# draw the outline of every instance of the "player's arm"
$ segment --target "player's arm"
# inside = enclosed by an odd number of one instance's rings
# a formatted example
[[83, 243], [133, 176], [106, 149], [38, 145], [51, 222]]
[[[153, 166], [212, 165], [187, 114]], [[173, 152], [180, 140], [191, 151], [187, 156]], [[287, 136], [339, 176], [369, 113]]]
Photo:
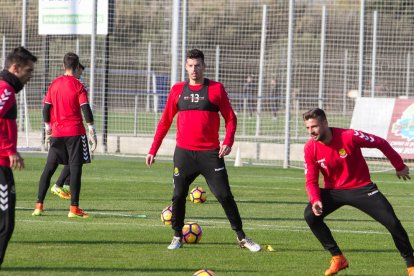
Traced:
[[307, 192], [310, 202], [313, 206], [315, 202], [321, 201], [320, 189], [319, 184], [319, 168], [316, 161], [312, 150], [312, 146], [309, 147], [306, 143], [304, 151], [304, 169], [306, 181], [306, 188]]
[[150, 168], [155, 161], [155, 159], [154, 155], [150, 154], [147, 154], [146, 159], [146, 165]]
[[147, 156], [146, 161], [148, 167], [153, 163], [154, 163], [154, 159], [158, 150], [161, 145], [163, 140], [168, 132], [170, 128], [174, 118], [177, 112], [177, 105], [179, 94], [183, 89], [176, 86], [178, 85], [174, 85], [169, 94], [163, 113], [159, 122], [157, 126], [156, 133], [155, 131], [153, 142]]
[[10, 168], [15, 169], [19, 169], [19, 170], [24, 168], [24, 159], [20, 156], [19, 152], [16, 151], [14, 154], [10, 155], [9, 154]]
[[94, 119], [92, 111], [90, 106], [89, 103], [81, 104], [81, 108], [83, 115], [88, 127], [88, 137], [90, 148], [92, 152], [96, 149], [97, 144], [97, 140], [96, 131], [94, 124]]
[[17, 132], [17, 127], [15, 121], [15, 101], [14, 92], [6, 87], [1, 87], [0, 94], [2, 102], [0, 113], [0, 122], [2, 131], [0, 133], [0, 149], [9, 157], [10, 165], [11, 169], [19, 169], [24, 168], [24, 162], [20, 155], [17, 151], [17, 140], [16, 136]]
[[228, 94], [221, 83], [219, 87], [220, 90], [219, 109], [224, 119], [225, 123], [226, 134], [219, 152], [219, 158], [230, 153], [234, 142], [236, 129], [237, 129], [237, 118], [234, 112], [229, 99]]
[[84, 86], [80, 81], [78, 81], [79, 85], [79, 96], [78, 98], [80, 107], [82, 111], [83, 115], [88, 127], [88, 140], [90, 148], [92, 152], [96, 149], [97, 144], [97, 140], [96, 131], [94, 124], [94, 119], [93, 115], [92, 110], [88, 101], [87, 92], [87, 91]]
[[354, 143], [361, 147], [372, 148], [376, 148], [380, 150], [389, 160], [395, 169], [398, 178], [402, 178], [404, 180], [410, 179], [409, 172], [409, 168], [405, 164], [402, 158], [392, 147], [386, 140], [378, 136], [360, 131], [356, 130], [352, 130], [353, 134], [352, 138]]

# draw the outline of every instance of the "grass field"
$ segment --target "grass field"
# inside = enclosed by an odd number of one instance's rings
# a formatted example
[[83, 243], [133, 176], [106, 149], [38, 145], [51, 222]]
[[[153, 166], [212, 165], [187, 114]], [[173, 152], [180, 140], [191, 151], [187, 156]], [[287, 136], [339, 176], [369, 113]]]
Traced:
[[[49, 193], [45, 201], [45, 217], [31, 217], [37, 193], [38, 182], [45, 160], [43, 155], [24, 154], [27, 169], [15, 173], [17, 197], [16, 226], [0, 275], [192, 275], [197, 269], [206, 268], [214, 270], [217, 275], [322, 275], [329, 263], [330, 255], [321, 248], [303, 220], [303, 210], [307, 201], [304, 185], [303, 171], [264, 167], [235, 167], [228, 163], [231, 185], [243, 219], [247, 235], [263, 245], [270, 245], [276, 250], [272, 252], [265, 251], [254, 253], [238, 248], [234, 235], [221, 207], [207, 188], [207, 202], [203, 204], [187, 203], [187, 220], [197, 221], [203, 227], [203, 236], [199, 244], [185, 246], [181, 249], [170, 252], [167, 248], [173, 234], [169, 226], [162, 225], [159, 214], [170, 202], [172, 187], [172, 166], [170, 162], [156, 162], [151, 170], [145, 167], [143, 159], [135, 158], [97, 157], [91, 165], [85, 165], [80, 204], [91, 215], [87, 220], [67, 218], [69, 201], [64, 201]], [[345, 206], [330, 216], [327, 220], [350, 263], [350, 268], [338, 275], [406, 275], [405, 266], [386, 229], [361, 212]], [[412, 182], [403, 183], [392, 174], [373, 174], [373, 178], [394, 206], [396, 212], [413, 241], [414, 226], [413, 207], [414, 186]], [[197, 178], [195, 184], [207, 187], [203, 178]], [[145, 219], [138, 216], [146, 215]]]

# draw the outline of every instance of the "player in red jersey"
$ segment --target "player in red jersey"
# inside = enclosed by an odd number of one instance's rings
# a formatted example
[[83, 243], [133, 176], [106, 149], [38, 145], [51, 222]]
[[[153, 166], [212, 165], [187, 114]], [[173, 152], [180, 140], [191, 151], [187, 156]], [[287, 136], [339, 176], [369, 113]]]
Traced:
[[[333, 237], [329, 228], [324, 222], [324, 218], [339, 208], [345, 205], [350, 205], [364, 212], [385, 226], [391, 234], [396, 246], [407, 265], [408, 275], [414, 276], [414, 263], [413, 250], [406, 232], [396, 215], [391, 205], [375, 184], [371, 180], [367, 164], [361, 152], [361, 148], [377, 148], [388, 158], [395, 169], [398, 177], [404, 180], [410, 179], [409, 170], [398, 153], [394, 150], [386, 140], [374, 135], [355, 130], [329, 127], [325, 113], [322, 109], [316, 108], [302, 114], [307, 131], [311, 138], [306, 144], [304, 148], [306, 187], [310, 201], [304, 212], [305, 219], [312, 231], [324, 248], [330, 252], [332, 256], [330, 267], [326, 270], [325, 275], [332, 275], [348, 267], [348, 262]], [[318, 182], [320, 171], [323, 176], [323, 184], [324, 188], [320, 188]]]
[[16, 199], [14, 178], [12, 169], [20, 169], [24, 168], [24, 160], [17, 151], [17, 142], [18, 134], [16, 121], [17, 115], [16, 95], [31, 78], [34, 70], [34, 63], [38, 60], [33, 54], [23, 47], [17, 47], [12, 52], [7, 55], [5, 62], [5, 69], [0, 72], [0, 267], [3, 262], [8, 243], [13, 233], [15, 222], [15, 207]]
[[[54, 194], [63, 199], [69, 199], [71, 198], [70, 187], [70, 169], [69, 165], [64, 165], [64, 166], [56, 182], [57, 183], [53, 185], [51, 189], [52, 194]], [[83, 83], [81, 79], [82, 74], [85, 69], [85, 67], [80, 63], [79, 62], [79, 66], [74, 75], [77, 79], [78, 79]], [[51, 132], [50, 131], [49, 135], [46, 135], [45, 141], [45, 145], [50, 143]], [[95, 148], [91, 148], [92, 153], [93, 152]]]
[[51, 177], [59, 164], [69, 165], [70, 171], [71, 206], [67, 217], [76, 217], [87, 218], [88, 216], [83, 210], [79, 208], [79, 197], [81, 186], [82, 167], [84, 163], [89, 163], [91, 162], [85, 128], [83, 122], [81, 111], [84, 113], [85, 120], [88, 125], [90, 144], [96, 145], [96, 135], [94, 125], [93, 115], [87, 97], [87, 92], [83, 84], [77, 79], [75, 75], [80, 66], [79, 57], [73, 53], [67, 53], [63, 59], [65, 71], [64, 75], [57, 78], [50, 84], [45, 100], [43, 115], [46, 133], [51, 133], [50, 143], [50, 147], [45, 167], [39, 182], [39, 188], [37, 201], [33, 215], [38, 216], [43, 214], [43, 202], [50, 184]]
[[[246, 237], [242, 227], [242, 220], [230, 189], [227, 172], [223, 157], [229, 154], [234, 141], [237, 119], [229, 101], [227, 93], [221, 83], [204, 78], [204, 73], [206, 66], [204, 62], [204, 55], [201, 50], [193, 49], [186, 54], [186, 69], [190, 80], [177, 83], [171, 89], [164, 111], [157, 128], [152, 145], [146, 158], [146, 163], [148, 167], [152, 165], [157, 152], [175, 117], [178, 112], [177, 124], [176, 147], [174, 155], [174, 170], [173, 174], [174, 188], [172, 202], [172, 227], [175, 232], [173, 239], [167, 249], [176, 249], [181, 247], [182, 229], [184, 224], [186, 199], [190, 185], [200, 174], [204, 176], [210, 189], [221, 204], [242, 248], [245, 247], [254, 252], [260, 251], [262, 247]], [[219, 136], [220, 120], [219, 111], [225, 120], [226, 135], [223, 142], [220, 146]]]

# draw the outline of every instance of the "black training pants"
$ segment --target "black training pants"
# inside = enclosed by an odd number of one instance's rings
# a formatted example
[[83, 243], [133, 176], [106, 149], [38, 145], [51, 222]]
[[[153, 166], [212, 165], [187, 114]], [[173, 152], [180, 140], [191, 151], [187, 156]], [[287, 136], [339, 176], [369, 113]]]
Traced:
[[173, 176], [174, 186], [172, 202], [172, 227], [177, 233], [181, 233], [182, 228], [184, 224], [186, 199], [188, 194], [190, 184], [195, 180], [198, 175], [203, 175], [211, 191], [222, 206], [233, 230], [238, 231], [242, 231], [242, 223], [238, 208], [230, 189], [227, 172], [225, 165], [224, 159], [218, 157], [218, 150], [198, 151], [188, 150], [176, 147], [174, 154], [174, 169]]
[[82, 167], [84, 163], [89, 163], [91, 162], [87, 140], [86, 135], [79, 135], [81, 136], [57, 137], [51, 137], [51, 143], [47, 159], [47, 161], [40, 179], [39, 184], [37, 203], [43, 203], [46, 196], [47, 191], [50, 186], [51, 179], [59, 164], [64, 164], [66, 169], [69, 168], [70, 180], [71, 204], [73, 206], [79, 206], [79, 198], [81, 186]]
[[333, 256], [342, 254], [328, 227], [324, 222], [324, 218], [339, 208], [345, 205], [350, 205], [364, 212], [385, 226], [391, 234], [395, 244], [401, 255], [406, 261], [408, 266], [413, 266], [413, 250], [406, 232], [396, 215], [391, 205], [382, 193], [378, 189], [374, 182], [365, 186], [349, 190], [329, 189], [321, 189], [321, 199], [323, 206], [323, 212], [321, 216], [314, 216], [310, 202], [306, 207], [304, 213], [305, 220], [314, 234], [326, 250], [328, 250]]
[[7, 167], [0, 166], [0, 266], [3, 262], [8, 243], [11, 238], [14, 229], [15, 221], [15, 208], [16, 200], [15, 185], [13, 175], [11, 168]]

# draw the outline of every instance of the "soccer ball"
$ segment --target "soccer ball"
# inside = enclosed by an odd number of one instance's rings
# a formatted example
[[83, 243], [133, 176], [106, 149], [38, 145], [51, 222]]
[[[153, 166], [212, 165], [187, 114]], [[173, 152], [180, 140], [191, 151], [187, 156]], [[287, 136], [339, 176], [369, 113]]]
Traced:
[[170, 206], [168, 206], [162, 210], [161, 215], [161, 220], [164, 224], [169, 225], [173, 224], [172, 223], [171, 219], [172, 217], [172, 207]]
[[215, 273], [211, 270], [206, 269], [202, 269], [197, 271], [192, 275], [195, 276], [215, 276]]
[[196, 188], [192, 189], [189, 195], [190, 201], [192, 201], [194, 203], [204, 203], [206, 200], [206, 193], [202, 187], [194, 187]]
[[188, 222], [183, 226], [182, 231], [183, 239], [185, 243], [196, 243], [200, 241], [202, 236], [202, 231], [201, 226], [194, 222]]

